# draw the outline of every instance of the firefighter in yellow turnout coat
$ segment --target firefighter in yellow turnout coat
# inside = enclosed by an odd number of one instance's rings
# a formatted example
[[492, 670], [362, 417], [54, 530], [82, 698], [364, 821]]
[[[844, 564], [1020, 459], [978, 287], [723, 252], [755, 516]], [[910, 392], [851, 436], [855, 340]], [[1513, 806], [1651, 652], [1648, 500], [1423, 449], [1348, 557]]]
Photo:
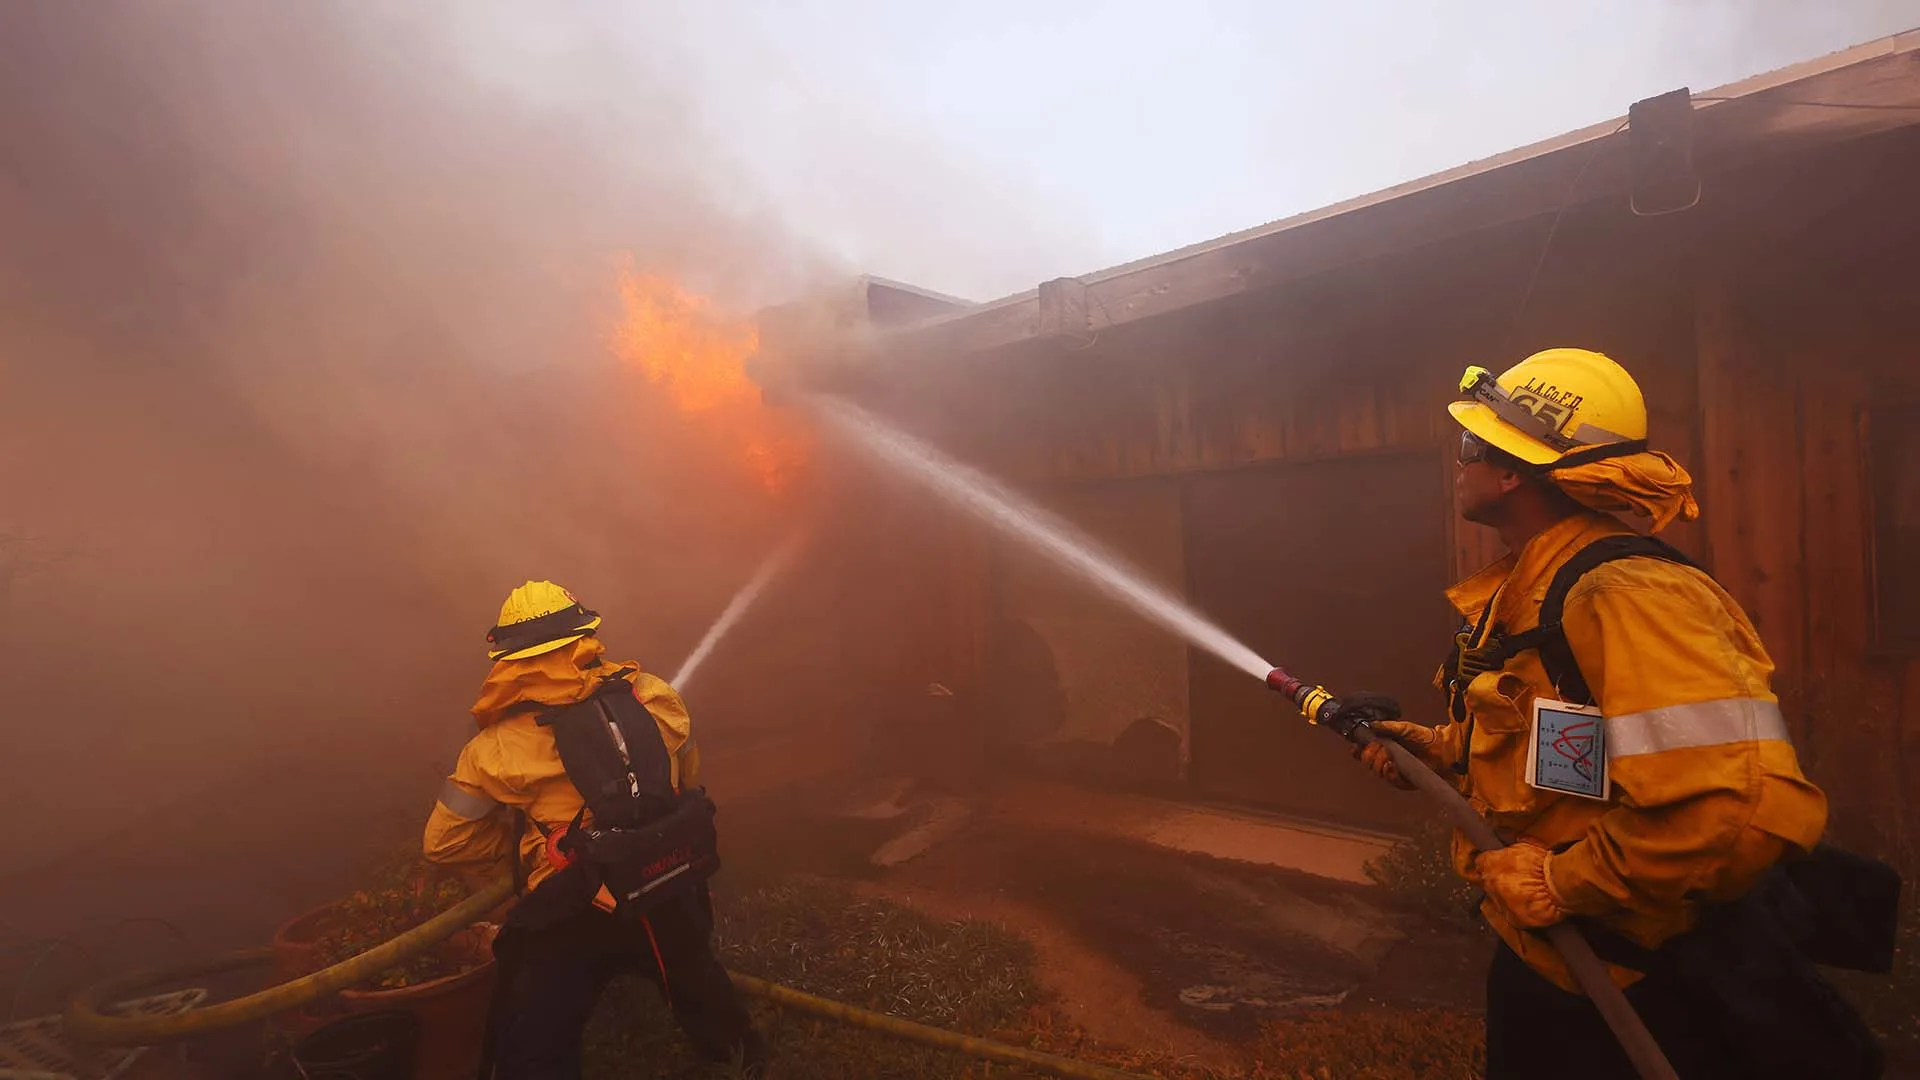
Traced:
[[[1638, 386], [1613, 360], [1586, 350], [1557, 349], [1533, 355], [1498, 378], [1471, 368], [1451, 413], [1462, 426], [1455, 500], [1464, 519], [1498, 529], [1510, 554], [1448, 591], [1464, 622], [1451, 662], [1439, 675], [1453, 715], [1437, 728], [1393, 720], [1374, 724], [1447, 777], [1513, 846], [1484, 854], [1456, 835], [1455, 869], [1486, 892], [1482, 911], [1503, 942], [1488, 978], [1488, 1077], [1633, 1077], [1631, 1066], [1538, 928], [1578, 918], [1684, 1078], [1753, 1075], [1724, 1054], [1723, 1038], [1664, 960], [1672, 942], [1693, 930], [1704, 909], [1739, 898], [1786, 855], [1806, 853], [1820, 840], [1828, 814], [1823, 794], [1803, 775], [1769, 679], [1774, 666], [1746, 614], [1709, 575], [1613, 515], [1628, 512], [1647, 518], [1653, 531], [1699, 514], [1686, 472], [1668, 456], [1646, 450], [1646, 412]], [[1385, 779], [1407, 787], [1381, 746], [1369, 746], [1361, 758]]]
[[596, 633], [601, 619], [551, 582], [528, 582], [511, 593], [489, 638], [492, 667], [472, 711], [480, 730], [464, 747], [427, 823], [423, 846], [428, 859], [472, 874], [512, 872], [526, 884], [494, 946], [501, 973], [488, 1035], [488, 1069], [494, 1080], [567, 1080], [580, 1076], [580, 1038], [599, 996], [613, 976], [632, 971], [655, 981], [691, 1044], [710, 1060], [736, 1062], [757, 1075], [764, 1049], [712, 948], [713, 915], [704, 881], [675, 887], [645, 907], [617, 902], [590, 858], [570, 855], [566, 835], [600, 826], [569, 769], [557, 732], [568, 710], [599, 709], [588, 730], [616, 730], [606, 744], [612, 768], [665, 814], [698, 780], [699, 761], [684, 703], [667, 683], [632, 664], [609, 663]]

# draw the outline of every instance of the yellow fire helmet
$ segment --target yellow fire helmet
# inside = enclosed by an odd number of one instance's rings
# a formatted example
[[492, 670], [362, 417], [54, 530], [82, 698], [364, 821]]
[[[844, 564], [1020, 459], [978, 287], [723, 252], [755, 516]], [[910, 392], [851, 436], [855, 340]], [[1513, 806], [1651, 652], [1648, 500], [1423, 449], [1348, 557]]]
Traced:
[[1647, 415], [1643, 396], [1636, 382], [1619, 364], [1601, 353], [1579, 348], [1553, 348], [1533, 354], [1495, 378], [1485, 367], [1468, 367], [1459, 385], [1464, 398], [1449, 405], [1450, 413], [1472, 436], [1532, 466], [1565, 467], [1646, 450]]
[[524, 659], [559, 649], [592, 633], [602, 624], [598, 614], [585, 608], [565, 589], [550, 581], [529, 581], [512, 590], [501, 608], [498, 623], [487, 635], [489, 659], [496, 661]]

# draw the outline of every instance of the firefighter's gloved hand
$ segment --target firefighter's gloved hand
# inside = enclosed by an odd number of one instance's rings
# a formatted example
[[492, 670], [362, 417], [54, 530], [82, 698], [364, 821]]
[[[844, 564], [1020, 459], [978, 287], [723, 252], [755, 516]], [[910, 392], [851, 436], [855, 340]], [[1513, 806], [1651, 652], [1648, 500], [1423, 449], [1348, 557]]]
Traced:
[[1539, 929], [1564, 921], [1568, 914], [1553, 887], [1548, 869], [1551, 853], [1543, 845], [1523, 840], [1500, 850], [1482, 853], [1477, 856], [1475, 865], [1487, 895], [1508, 917], [1515, 926], [1524, 929]]
[[1470, 645], [1475, 632], [1471, 627], [1462, 630], [1456, 637], [1457, 660], [1455, 667], [1461, 683], [1470, 682], [1480, 674], [1501, 669], [1509, 658], [1505, 649], [1496, 644], [1490, 644], [1476, 648]]
[[[1438, 767], [1434, 752], [1437, 736], [1433, 728], [1416, 723], [1397, 720], [1376, 720], [1368, 725], [1377, 734], [1395, 740], [1425, 763]], [[1407, 790], [1413, 789], [1415, 785], [1400, 772], [1393, 762], [1384, 745], [1377, 741], [1368, 744], [1356, 752], [1359, 760], [1383, 779], [1397, 787]]]
[[1339, 695], [1339, 706], [1329, 719], [1327, 723], [1344, 733], [1357, 723], [1398, 720], [1403, 714], [1398, 701], [1389, 695], [1365, 691], [1355, 691]]

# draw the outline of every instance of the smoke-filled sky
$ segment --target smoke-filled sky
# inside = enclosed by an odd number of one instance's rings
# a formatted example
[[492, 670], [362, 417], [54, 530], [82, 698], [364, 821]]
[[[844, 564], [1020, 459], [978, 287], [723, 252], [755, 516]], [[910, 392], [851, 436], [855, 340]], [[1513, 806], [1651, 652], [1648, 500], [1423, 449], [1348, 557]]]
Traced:
[[712, 178], [715, 186], [766, 206], [848, 265], [981, 300], [1025, 289], [1046, 277], [1084, 273], [1369, 192], [1622, 114], [1632, 101], [1686, 85], [1699, 91], [1920, 24], [1920, 0], [1503, 0], [1465, 5], [1415, 0], [1200, 0], [1178, 5], [1141, 0], [1094, 3], [701, 0], [662, 4], [602, 3], [573, 26], [557, 25], [548, 6], [526, 8], [476, 34], [474, 49], [508, 80], [536, 92], [566, 94], [581, 89], [572, 51], [589, 25], [596, 47], [663, 74], [683, 92], [698, 127], [742, 172]]

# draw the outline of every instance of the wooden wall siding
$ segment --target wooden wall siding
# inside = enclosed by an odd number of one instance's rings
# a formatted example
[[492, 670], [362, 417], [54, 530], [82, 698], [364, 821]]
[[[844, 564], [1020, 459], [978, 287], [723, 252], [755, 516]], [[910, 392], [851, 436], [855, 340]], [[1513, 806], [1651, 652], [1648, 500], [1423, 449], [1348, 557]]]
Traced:
[[825, 443], [813, 466], [814, 518], [808, 525], [811, 536], [796, 569], [798, 581], [774, 587], [782, 595], [790, 588], [816, 606], [779, 600], [779, 611], [802, 610], [819, 624], [801, 627], [816, 668], [802, 681], [824, 710], [850, 709], [853, 724], [877, 723], [880, 714], [893, 715], [935, 679], [966, 692], [980, 689], [991, 591], [988, 569], [990, 535], [985, 527], [929, 495], [916, 483], [837, 443]]
[[[1810, 677], [1831, 688], [1815, 715], [1847, 738], [1845, 743], [1821, 754], [1822, 767], [1844, 778], [1848, 799], [1841, 805], [1843, 833], [1904, 855], [1909, 866], [1920, 865], [1920, 652], [1876, 652], [1872, 638], [1869, 544], [1871, 505], [1860, 447], [1862, 412], [1875, 404], [1920, 402], [1920, 304], [1920, 269], [1911, 260], [1912, 245], [1920, 236], [1920, 210], [1908, 205], [1904, 214], [1881, 214], [1884, 229], [1878, 247], [1861, 244], [1849, 249], [1847, 263], [1854, 276], [1848, 287], [1831, 294], [1818, 324], [1839, 332], [1825, 352], [1803, 341], [1791, 343], [1799, 357], [1808, 431], [1832, 436], [1832, 453], [1808, 460], [1809, 489], [1838, 493], [1809, 505], [1809, 538], [1817, 526], [1827, 538], [1821, 547], [1809, 546], [1809, 642], [1827, 647], [1809, 656]], [[1820, 627], [1830, 627], [1828, 641], [1822, 642]]]
[[1858, 413], [1868, 395], [1866, 374], [1834, 342], [1816, 364], [1801, 364], [1796, 387], [1802, 418], [1803, 504], [1804, 634], [1797, 678], [1809, 736], [1802, 740], [1813, 776], [1826, 781], [1836, 835], [1866, 840], [1878, 850], [1891, 850], [1903, 833], [1899, 813], [1903, 788], [1899, 739], [1903, 682], [1898, 664], [1875, 663], [1871, 657], [1870, 580], [1865, 532], [1868, 507]]
[[1777, 371], [1744, 322], [1734, 290], [1722, 281], [1706, 281], [1698, 288], [1698, 368], [1704, 460], [1698, 480], [1707, 533], [1709, 562], [1719, 582], [1741, 602], [1776, 662], [1774, 685], [1798, 742], [1809, 742], [1801, 698], [1805, 587], [1802, 494], [1797, 401], [1781, 378], [1791, 379], [1791, 371]]
[[1920, 801], [1920, 661], [1909, 659], [1901, 665], [1901, 725], [1898, 737], [1899, 745], [1901, 799], [1891, 807], [1878, 808], [1883, 814], [1890, 809], [1897, 815], [1904, 810], [1901, 820], [1903, 830], [1897, 847], [1882, 849], [1897, 854], [1902, 864], [1910, 868], [1920, 861], [1915, 849], [1920, 848], [1920, 807], [1914, 804]]
[[[996, 388], [994, 466], [1032, 483], [1079, 483], [1407, 449], [1433, 453], [1436, 485], [1448, 485], [1454, 428], [1444, 411], [1460, 370], [1564, 343], [1600, 348], [1629, 367], [1646, 393], [1652, 445], [1670, 453], [1693, 473], [1704, 520], [1672, 527], [1664, 538], [1705, 561], [1753, 619], [1777, 665], [1775, 685], [1810, 772], [1832, 798], [1836, 836], [1883, 853], [1920, 842], [1920, 656], [1874, 652], [1861, 415], [1873, 403], [1920, 400], [1920, 208], [1899, 178], [1920, 176], [1920, 132], [1824, 164], [1718, 187], [1699, 215], [1629, 220], [1616, 205], [1569, 212], [1523, 319], [1514, 322], [1526, 273], [1537, 258], [1546, 222], [1530, 221], [1304, 285], [1284, 296], [1253, 296], [1133, 325], [1077, 352], [1032, 356]], [[1491, 532], [1454, 520], [1449, 537], [1456, 572], [1469, 574], [1501, 554]]]
[[1829, 794], [1832, 832], [1840, 841], [1884, 854], [1911, 855], [1920, 824], [1920, 659], [1910, 655], [1876, 655], [1872, 636], [1869, 492], [1865, 480], [1861, 413], [1876, 400], [1920, 400], [1920, 320], [1876, 299], [1920, 288], [1915, 272], [1900, 266], [1883, 274], [1862, 264], [1860, 248], [1833, 266], [1805, 258], [1801, 274], [1786, 280], [1765, 271], [1745, 286], [1722, 284], [1702, 289], [1700, 305], [1701, 430], [1709, 467], [1703, 470], [1710, 558], [1716, 576], [1751, 614], [1777, 666], [1775, 684], [1809, 775]]
[[[1045, 742], [1071, 739], [1110, 743], [1130, 724], [1146, 715], [1160, 719], [1180, 731], [1183, 753], [1188, 734], [1187, 646], [1184, 641], [1077, 578], [1064, 574], [1049, 560], [1014, 542], [998, 541], [992, 556], [993, 623], [1023, 622], [1048, 647], [1063, 696], [1061, 727], [1045, 736]], [[1181, 486], [1173, 479], [1148, 479], [1050, 489], [1040, 495], [1045, 505], [1161, 586], [1180, 594], [1186, 575]]]
[[[1873, 373], [1871, 396], [1862, 405], [1878, 400], [1896, 399], [1907, 402], [1920, 402], [1920, 311], [1911, 298], [1920, 295], [1920, 274], [1908, 264], [1905, 290], [1884, 302], [1888, 310], [1901, 312], [1899, 317], [1867, 324], [1887, 327], [1886, 333], [1867, 347]], [[1899, 721], [1900, 797], [1895, 805], [1906, 810], [1900, 849], [1908, 866], [1920, 866], [1920, 654], [1910, 653], [1869, 657], [1875, 671], [1883, 671], [1898, 685]], [[1874, 753], [1886, 757], [1886, 733], [1882, 730]], [[1882, 805], [1874, 808], [1884, 815], [1888, 806]], [[1863, 508], [1862, 529], [1867, 515]]]
[[1048, 371], [1023, 375], [1024, 399], [1055, 404], [1041, 414], [1022, 411], [1017, 439], [996, 449], [1006, 468], [1032, 482], [1052, 483], [1166, 475], [1362, 452], [1429, 446], [1439, 437], [1446, 392], [1458, 374], [1441, 361], [1427, 370], [1390, 369], [1383, 359], [1384, 342], [1374, 293], [1362, 283], [1344, 281], [1301, 292], [1222, 308], [1187, 319], [1158, 320], [1079, 353], [1062, 353], [1047, 362]]
[[[1620, 231], [1616, 208], [1590, 206], [1567, 215], [1522, 320], [1515, 320], [1549, 223], [1525, 222], [1410, 256], [1301, 283], [1295, 290], [1152, 322], [1035, 365], [1022, 376], [1033, 388], [1025, 400], [1071, 404], [1023, 416], [1009, 428], [1021, 433], [1004, 451], [1004, 467], [1034, 482], [1065, 482], [1170, 474], [1370, 452], [1430, 448], [1443, 463], [1457, 430], [1443, 411], [1468, 364], [1498, 366], [1540, 348], [1571, 343], [1601, 349], [1628, 364], [1645, 386], [1653, 443], [1696, 471], [1699, 458], [1692, 294], [1683, 261], [1622, 253], [1647, 237]], [[1456, 570], [1468, 574], [1500, 555], [1496, 538], [1465, 523], [1451, 527]], [[1704, 526], [1685, 522], [1665, 535], [1685, 552], [1705, 557]], [[1438, 469], [1436, 483], [1450, 484], [1450, 470]]]
[[1019, 454], [1019, 472], [1029, 480], [1054, 483], [1165, 475], [1430, 444], [1435, 436], [1430, 401], [1368, 381], [1349, 381], [1338, 387], [1297, 380], [1285, 388], [1264, 388], [1243, 377], [1214, 378], [1198, 364], [1165, 366], [1115, 375], [1099, 392], [1110, 407], [1091, 424], [1069, 412], [1033, 433], [1032, 444]]

